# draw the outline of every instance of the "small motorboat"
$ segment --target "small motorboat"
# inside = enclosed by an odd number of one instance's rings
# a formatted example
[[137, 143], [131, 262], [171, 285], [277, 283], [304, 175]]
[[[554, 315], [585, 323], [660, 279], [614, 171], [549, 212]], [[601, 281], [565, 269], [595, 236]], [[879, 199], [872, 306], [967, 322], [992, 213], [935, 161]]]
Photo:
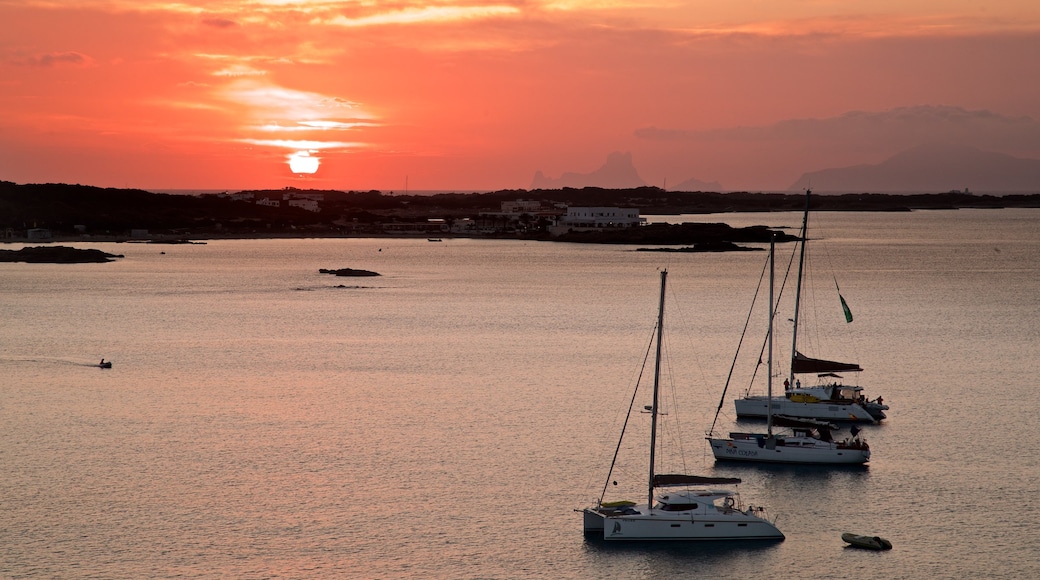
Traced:
[[858, 548], [876, 550], [888, 550], [893, 548], [891, 542], [878, 536], [874, 536], [860, 535], [846, 532], [842, 534], [842, 540], [854, 547]]
[[112, 368], [112, 362], [110, 361], [105, 361], [103, 358], [98, 365], [98, 367], [104, 369], [108, 369]]

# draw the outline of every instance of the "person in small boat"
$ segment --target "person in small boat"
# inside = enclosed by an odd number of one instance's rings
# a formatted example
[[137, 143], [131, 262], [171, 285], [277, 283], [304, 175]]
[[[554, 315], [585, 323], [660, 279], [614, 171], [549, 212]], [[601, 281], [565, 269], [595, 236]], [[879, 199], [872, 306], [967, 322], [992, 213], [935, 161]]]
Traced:
[[105, 362], [104, 358], [102, 358], [99, 364], [102, 366], [106, 363]]

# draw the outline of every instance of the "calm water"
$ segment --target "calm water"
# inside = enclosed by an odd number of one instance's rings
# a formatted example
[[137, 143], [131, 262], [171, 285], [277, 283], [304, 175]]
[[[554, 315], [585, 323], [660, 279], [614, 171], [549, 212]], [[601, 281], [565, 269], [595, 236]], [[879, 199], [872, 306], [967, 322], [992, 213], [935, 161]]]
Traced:
[[[507, 241], [382, 239], [214, 241], [204, 245], [82, 244], [127, 256], [111, 264], [69, 265], [0, 264], [0, 470], [0, 578], [317, 578], [674, 578], [1034, 578], [1040, 576], [1040, 388], [1040, 210], [814, 215], [813, 261], [834, 271], [855, 316], [849, 357], [867, 368], [861, 379], [871, 396], [883, 395], [892, 408], [885, 425], [864, 428], [875, 453], [867, 470], [715, 466], [704, 440], [764, 261], [764, 253], [676, 254], [633, 252], [632, 248]], [[656, 315], [659, 267], [669, 268], [668, 379], [678, 387], [670, 412], [683, 417], [686, 469], [701, 474], [738, 475], [744, 501], [768, 507], [788, 539], [777, 544], [606, 546], [583, 539], [578, 509], [597, 498]], [[842, 531], [884, 535], [896, 545], [889, 553], [844, 549]], [[797, 228], [797, 213], [689, 218]], [[377, 270], [380, 278], [335, 278], [316, 271], [340, 266]], [[644, 467], [619, 472], [620, 487], [638, 497]], [[725, 402], [723, 425], [733, 425], [732, 401]], [[115, 362], [111, 371], [90, 367], [103, 357]]]

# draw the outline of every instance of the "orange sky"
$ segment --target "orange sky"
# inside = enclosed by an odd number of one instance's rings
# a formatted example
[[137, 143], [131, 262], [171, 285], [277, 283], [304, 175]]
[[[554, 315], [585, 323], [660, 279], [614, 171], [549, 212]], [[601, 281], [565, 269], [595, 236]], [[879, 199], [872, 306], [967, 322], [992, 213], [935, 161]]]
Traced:
[[[341, 189], [417, 190], [485, 190], [529, 187], [534, 173], [592, 172], [614, 151], [629, 151], [642, 178], [653, 185], [673, 185], [690, 178], [721, 182], [726, 189], [786, 189], [805, 171], [878, 161], [925, 140], [964, 142], [1021, 157], [1040, 158], [1040, 5], [1036, 0], [967, 1], [741, 0], [466, 0], [433, 2], [350, 0], [0, 0], [0, 179], [17, 182], [65, 182], [118, 187], [235, 189], [288, 186]], [[293, 175], [290, 157], [319, 164], [316, 174]]]

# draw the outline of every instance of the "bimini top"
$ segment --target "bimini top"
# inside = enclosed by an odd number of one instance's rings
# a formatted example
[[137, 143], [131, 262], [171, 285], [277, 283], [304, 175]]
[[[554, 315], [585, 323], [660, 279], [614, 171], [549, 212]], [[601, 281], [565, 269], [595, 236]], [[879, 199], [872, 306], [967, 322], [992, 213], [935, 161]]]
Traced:
[[741, 483], [741, 479], [737, 478], [711, 477], [706, 477], [693, 475], [677, 474], [655, 474], [653, 480], [653, 487], [663, 487], [693, 485], [733, 485]]
[[823, 373], [848, 372], [859, 372], [863, 370], [857, 363], [847, 363], [817, 359], [807, 357], [797, 351], [792, 361], [792, 373], [812, 373], [816, 374]]

